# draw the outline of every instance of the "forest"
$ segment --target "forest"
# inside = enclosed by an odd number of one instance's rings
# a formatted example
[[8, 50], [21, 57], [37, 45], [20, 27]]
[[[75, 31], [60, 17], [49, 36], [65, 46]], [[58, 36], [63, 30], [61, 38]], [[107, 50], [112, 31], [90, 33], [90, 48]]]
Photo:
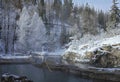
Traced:
[[[53, 51], [56, 49], [62, 48], [66, 44], [70, 42], [71, 40], [70, 38], [79, 40], [80, 39], [84, 37], [84, 35], [88, 34], [93, 36], [101, 34], [102, 32], [106, 32], [110, 30], [111, 29], [117, 28], [120, 21], [120, 11], [117, 5], [118, 4], [117, 0], [113, 0], [111, 7], [111, 11], [105, 12], [101, 10], [95, 10], [95, 8], [94, 7], [90, 7], [88, 3], [78, 6], [74, 5], [72, 0], [0, 0], [0, 49], [2, 53], [6, 53], [7, 54], [17, 52], [21, 52], [25, 53], [28, 51], [43, 51], [41, 50]], [[50, 46], [53, 49], [49, 49]], [[36, 43], [34, 44], [32, 46], [32, 43]]]
[[[102, 9], [97, 9], [97, 1], [101, 1], [103, 4], [102, 0], [95, 0], [96, 6], [92, 6], [90, 2], [85, 2], [87, 3], [82, 4], [82, 0], [0, 0], [0, 78], [1, 82], [42, 82], [112, 82], [110, 81], [120, 82], [120, 23], [120, 10], [119, 6], [120, 4], [120, 0], [107, 0], [111, 6], [108, 10]], [[76, 4], [75, 1], [80, 2]], [[99, 6], [105, 6], [104, 4]], [[79, 76], [77, 77], [73, 75]], [[91, 1], [87, 0], [85, 1]]]

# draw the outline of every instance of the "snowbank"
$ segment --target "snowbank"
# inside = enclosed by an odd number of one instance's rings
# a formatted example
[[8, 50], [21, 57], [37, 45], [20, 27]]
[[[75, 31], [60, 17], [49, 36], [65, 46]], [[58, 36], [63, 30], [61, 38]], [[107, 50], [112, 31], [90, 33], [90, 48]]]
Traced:
[[1, 56], [0, 58], [3, 59], [27, 59], [31, 57], [29, 56]]

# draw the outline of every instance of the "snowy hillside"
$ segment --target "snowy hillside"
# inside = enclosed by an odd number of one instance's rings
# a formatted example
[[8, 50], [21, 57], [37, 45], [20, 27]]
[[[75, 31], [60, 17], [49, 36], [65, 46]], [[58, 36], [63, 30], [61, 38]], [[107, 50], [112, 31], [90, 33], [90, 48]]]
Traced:
[[110, 46], [120, 44], [120, 35], [118, 35], [113, 37], [107, 38], [105, 38], [101, 40], [96, 41], [92, 41], [85, 44], [80, 44], [79, 40], [73, 41], [72, 43], [66, 52], [74, 52], [80, 54], [81, 56], [85, 56], [85, 52], [89, 51], [93, 51], [100, 47], [107, 45], [105, 46], [110, 45], [112, 45]]
[[[88, 61], [92, 58], [89, 56], [99, 55], [103, 52], [104, 54], [104, 52], [111, 53], [112, 55], [114, 54], [118, 56], [116, 57], [119, 57], [120, 43], [120, 36], [119, 31], [120, 33], [119, 29], [116, 31], [115, 32], [116, 29], [112, 30], [111, 32], [107, 33], [100, 34], [103, 36], [98, 35], [96, 36], [95, 36], [88, 35], [88, 38], [86, 35], [85, 37], [80, 39], [81, 40], [74, 40], [68, 44], [69, 46], [69, 47], [65, 52], [63, 55], [64, 60], [65, 59], [68, 58], [73, 61], [83, 61], [81, 62], [85, 61]], [[98, 54], [94, 54], [95, 52], [96, 51], [100, 52]], [[112, 50], [108, 50], [110, 46], [111, 49], [114, 49]], [[87, 60], [86, 59], [87, 57]]]

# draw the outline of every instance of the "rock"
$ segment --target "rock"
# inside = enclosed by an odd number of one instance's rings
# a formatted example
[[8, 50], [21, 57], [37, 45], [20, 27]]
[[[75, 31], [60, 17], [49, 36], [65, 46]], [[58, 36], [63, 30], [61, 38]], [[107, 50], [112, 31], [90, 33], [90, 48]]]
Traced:
[[116, 64], [116, 66], [120, 65], [120, 61], [119, 63], [120, 59], [120, 49], [119, 49], [116, 48], [112, 49], [111, 53], [112, 55], [117, 57]]
[[84, 55], [85, 56], [81, 56], [81, 55], [74, 52], [70, 52], [70, 51], [65, 53], [63, 56], [63, 59], [75, 62], [81, 62], [81, 58], [83, 60], [87, 59], [91, 61], [88, 62], [94, 66], [103, 67], [115, 67], [120, 66], [120, 61], [119, 63], [120, 59], [120, 49], [119, 45], [114, 45], [116, 46], [110, 45], [105, 45], [103, 46], [102, 46], [98, 48], [97, 48], [93, 51], [86, 51]]
[[113, 55], [118, 57], [119, 59], [120, 57], [120, 49], [114, 48], [113, 48], [111, 52]]
[[103, 46], [105, 47], [101, 47], [101, 48], [96, 50], [95, 52], [94, 50], [94, 54], [90, 61], [91, 63], [91, 64], [101, 67], [114, 67], [118, 65], [119, 65], [120, 55], [120, 50], [116, 49], [118, 48], [114, 48], [111, 46]]
[[67, 52], [63, 55], [63, 59], [70, 61], [76, 62], [75, 61], [75, 59], [78, 58], [78, 54], [74, 52]]
[[112, 45], [113, 46], [120, 46], [120, 43]]
[[111, 51], [112, 50], [112, 46], [110, 45], [105, 45], [107, 46], [102, 46], [101, 49], [105, 51]]
[[1, 82], [34, 82], [31, 80], [27, 79], [27, 77], [25, 76], [19, 76], [11, 74], [6, 73], [4, 74], [3, 74], [1, 78]]
[[117, 63], [116, 62], [117, 57], [112, 55], [111, 53], [107, 53], [103, 55], [102, 55], [99, 61], [99, 62], [102, 67], [115, 67], [113, 66]]
[[94, 53], [92, 52], [87, 52], [86, 51], [85, 56], [84, 58], [87, 59], [91, 59], [92, 57], [93, 55], [94, 57]]

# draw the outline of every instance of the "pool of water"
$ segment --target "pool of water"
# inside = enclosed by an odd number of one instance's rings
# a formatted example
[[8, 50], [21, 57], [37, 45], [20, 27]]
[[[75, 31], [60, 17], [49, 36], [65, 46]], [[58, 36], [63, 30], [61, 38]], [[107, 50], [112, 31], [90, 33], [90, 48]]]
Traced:
[[21, 65], [0, 65], [0, 76], [5, 73], [15, 74], [16, 75], [23, 76], [27, 76], [28, 78], [29, 79], [34, 81], [32, 82], [107, 82], [105, 81], [93, 80], [85, 79], [81, 78], [77, 76], [77, 77], [71, 74], [61, 72], [57, 71], [53, 71], [51, 72], [46, 69], [38, 68], [32, 65], [28, 64], [25, 64]]

